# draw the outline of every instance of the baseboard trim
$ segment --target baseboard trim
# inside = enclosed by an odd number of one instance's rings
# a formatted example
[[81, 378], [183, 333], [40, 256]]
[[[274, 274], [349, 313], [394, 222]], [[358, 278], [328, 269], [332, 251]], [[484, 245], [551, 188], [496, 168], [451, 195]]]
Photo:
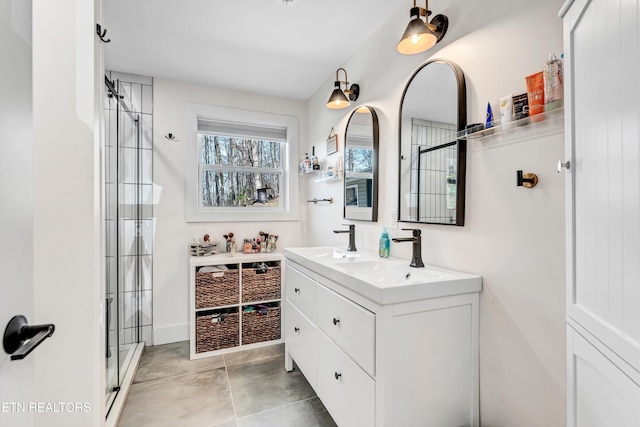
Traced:
[[162, 327], [158, 327], [154, 325], [153, 330], [153, 344], [156, 345], [166, 344], [175, 342], [186, 341], [190, 339], [189, 330], [189, 323], [182, 324], [172, 325]]

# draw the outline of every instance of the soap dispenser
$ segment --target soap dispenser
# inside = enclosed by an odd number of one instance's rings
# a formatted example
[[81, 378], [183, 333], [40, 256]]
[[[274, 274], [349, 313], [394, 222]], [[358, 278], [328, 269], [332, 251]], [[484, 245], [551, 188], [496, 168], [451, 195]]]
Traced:
[[389, 257], [390, 247], [390, 241], [387, 228], [386, 225], [383, 229], [380, 239], [379, 244], [379, 256], [383, 258], [387, 258]]

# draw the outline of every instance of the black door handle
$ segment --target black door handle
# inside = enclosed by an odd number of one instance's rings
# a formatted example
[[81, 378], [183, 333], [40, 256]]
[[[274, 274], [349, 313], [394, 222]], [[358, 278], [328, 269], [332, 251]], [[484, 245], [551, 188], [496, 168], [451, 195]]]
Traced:
[[55, 328], [54, 324], [46, 324], [29, 326], [26, 318], [22, 315], [16, 315], [10, 320], [5, 329], [3, 339], [3, 346], [6, 353], [11, 355], [11, 360], [19, 360], [24, 359], [27, 355], [47, 338], [53, 335]]

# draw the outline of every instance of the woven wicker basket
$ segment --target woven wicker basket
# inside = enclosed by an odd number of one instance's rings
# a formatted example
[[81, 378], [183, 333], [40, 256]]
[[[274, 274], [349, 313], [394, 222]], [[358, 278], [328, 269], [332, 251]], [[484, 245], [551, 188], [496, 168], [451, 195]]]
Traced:
[[196, 287], [195, 291], [196, 309], [214, 307], [235, 304], [239, 303], [239, 271], [235, 269], [230, 269], [224, 271], [201, 273], [196, 271]]
[[281, 298], [281, 276], [280, 265], [254, 267], [243, 267], [242, 272], [242, 302], [250, 302], [276, 300]]
[[239, 344], [239, 316], [238, 312], [223, 313], [218, 322], [211, 322], [218, 313], [202, 314], [198, 314], [196, 318], [196, 353], [200, 353], [238, 346]]
[[257, 311], [242, 313], [242, 341], [243, 345], [281, 339], [281, 310], [279, 306], [267, 307], [267, 314], [262, 315]]

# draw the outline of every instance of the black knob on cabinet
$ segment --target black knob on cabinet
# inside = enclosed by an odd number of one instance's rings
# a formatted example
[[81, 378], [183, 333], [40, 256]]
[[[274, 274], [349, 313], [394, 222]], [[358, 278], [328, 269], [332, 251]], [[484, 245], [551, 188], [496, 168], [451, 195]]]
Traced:
[[340, 319], [338, 319], [334, 317], [333, 320], [333, 324], [336, 325], [340, 322]]
[[341, 378], [342, 374], [337, 372], [335, 372], [334, 375], [335, 379], [338, 380]]
[[294, 292], [296, 293], [300, 293], [300, 288], [296, 288], [298, 287], [294, 288]]
[[294, 327], [294, 331], [297, 332], [301, 331], [300, 330], [300, 328], [298, 327]]

